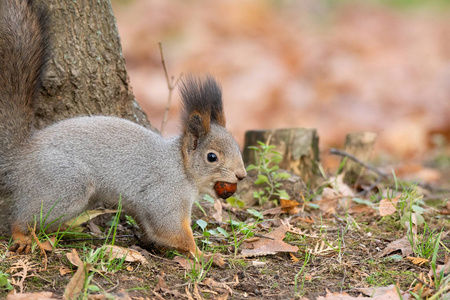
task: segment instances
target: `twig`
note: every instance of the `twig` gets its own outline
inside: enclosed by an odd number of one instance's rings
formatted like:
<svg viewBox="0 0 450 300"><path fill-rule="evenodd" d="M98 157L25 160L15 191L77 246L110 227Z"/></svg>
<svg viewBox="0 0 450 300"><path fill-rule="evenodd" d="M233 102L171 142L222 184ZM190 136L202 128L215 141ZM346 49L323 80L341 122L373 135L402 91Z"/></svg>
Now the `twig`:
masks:
<svg viewBox="0 0 450 300"><path fill-rule="evenodd" d="M47 269L47 261L48 261L46 253L44 248L42 244L37 237L35 232L36 228L36 222L34 225L34 228L31 228L28 224L28 227L29 231L33 238L33 239L36 243L40 249L41 253L43 257L44 269L42 270L46 271Z"/></svg>
<svg viewBox="0 0 450 300"><path fill-rule="evenodd" d="M375 167L358 159L358 158L351 154L344 152L344 151L333 148L331 149L330 150L330 154L333 154L345 157L347 157L357 163L361 165L375 173L381 177L385 179L392 179L392 175L387 174L383 172ZM418 182L414 184L416 184L420 187L428 190L433 192L444 193L449 193L450 189L449 189L434 187L432 185L425 183Z"/></svg>
<svg viewBox="0 0 450 300"><path fill-rule="evenodd" d="M167 105L165 109L161 125L160 133L162 134L164 130L168 117L168 113L170 108L172 97L173 91L177 85L183 74L184 73L181 73L174 83L174 78L172 75L169 80L169 76L165 60L162 46L161 42L159 42L159 46L162 64L166 80L167 86L169 91Z"/></svg>
<svg viewBox="0 0 450 300"><path fill-rule="evenodd" d="M347 157L352 160L368 169L372 171L381 177L386 178L390 177L389 176L389 175L381 171L375 167L358 159L358 158L353 155L337 149L333 148L331 149L330 150L330 154L333 154L345 157Z"/></svg>
<svg viewBox="0 0 450 300"><path fill-rule="evenodd" d="M67 242L71 242L86 241L90 241L105 240L114 238L112 237L90 237L88 238L68 239L62 239L62 241ZM118 235L114 237L117 239L122 238L124 238L134 237L134 235Z"/></svg>

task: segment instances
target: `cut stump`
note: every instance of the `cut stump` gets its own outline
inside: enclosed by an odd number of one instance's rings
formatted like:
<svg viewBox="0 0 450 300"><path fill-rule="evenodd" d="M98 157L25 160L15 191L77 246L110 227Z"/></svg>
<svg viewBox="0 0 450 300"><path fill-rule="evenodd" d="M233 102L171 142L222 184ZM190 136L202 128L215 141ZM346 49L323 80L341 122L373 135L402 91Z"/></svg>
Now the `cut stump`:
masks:
<svg viewBox="0 0 450 300"><path fill-rule="evenodd" d="M258 130L245 132L245 140L243 158L246 165L256 163L255 154L254 150L247 148L250 146L258 146L258 141L275 146L275 150L283 156L283 159L279 165L281 169L284 169L301 177L304 182L314 185L318 171L317 163L319 162L318 137L316 129L296 128L288 129Z"/></svg>
<svg viewBox="0 0 450 300"><path fill-rule="evenodd" d="M344 150L345 152L354 156L363 162L367 162L371 156L373 148L377 135L376 133L370 132L356 132L354 133L347 134L345 144ZM363 173L365 171L365 167L358 163L348 159L346 162L344 169L345 174L344 178L344 182L348 184L354 184L357 180Z"/></svg>

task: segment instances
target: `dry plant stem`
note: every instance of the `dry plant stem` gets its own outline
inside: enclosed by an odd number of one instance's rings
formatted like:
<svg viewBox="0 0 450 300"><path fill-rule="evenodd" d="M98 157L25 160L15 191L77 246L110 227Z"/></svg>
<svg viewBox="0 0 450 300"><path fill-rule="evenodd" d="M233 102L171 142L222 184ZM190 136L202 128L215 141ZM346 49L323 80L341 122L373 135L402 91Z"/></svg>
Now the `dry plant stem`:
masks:
<svg viewBox="0 0 450 300"><path fill-rule="evenodd" d="M159 46L161 58L162 63L167 85L169 91L167 105L165 109L164 113L160 130L161 135L162 134L164 130L168 117L168 113L170 108L172 97L173 91L177 85L183 74L181 73L180 75L174 83L174 79L173 75L169 80L169 75L167 69L162 46L161 42L159 42Z"/></svg>
<svg viewBox="0 0 450 300"><path fill-rule="evenodd" d="M36 224L34 224L34 228L31 228L29 225L28 227L31 234L34 240L40 249L41 252L43 256L44 269L42 270L46 271L47 269L47 261L48 261L46 253L44 248L42 245L42 244L37 237L35 233L36 228Z"/></svg>

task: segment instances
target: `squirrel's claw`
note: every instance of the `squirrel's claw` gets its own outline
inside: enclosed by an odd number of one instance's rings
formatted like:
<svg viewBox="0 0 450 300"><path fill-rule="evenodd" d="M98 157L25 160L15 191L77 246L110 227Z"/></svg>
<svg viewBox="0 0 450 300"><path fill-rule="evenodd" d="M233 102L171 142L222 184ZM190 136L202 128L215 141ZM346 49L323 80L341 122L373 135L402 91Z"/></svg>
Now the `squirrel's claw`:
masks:
<svg viewBox="0 0 450 300"><path fill-rule="evenodd" d="M26 244L20 243L14 243L9 247L9 251L14 252L20 255L21 254L29 254L31 251L31 245L27 243Z"/></svg>

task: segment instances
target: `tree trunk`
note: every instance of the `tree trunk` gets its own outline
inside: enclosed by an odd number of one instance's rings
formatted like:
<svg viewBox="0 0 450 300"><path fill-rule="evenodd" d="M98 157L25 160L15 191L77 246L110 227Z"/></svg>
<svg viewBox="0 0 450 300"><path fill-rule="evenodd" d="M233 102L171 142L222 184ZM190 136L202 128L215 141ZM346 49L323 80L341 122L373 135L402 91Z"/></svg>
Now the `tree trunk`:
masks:
<svg viewBox="0 0 450 300"><path fill-rule="evenodd" d="M151 127L146 116L140 108L133 95L126 69L117 28L110 1L84 1L62 0L47 0L50 17L51 44L51 56L43 82L43 86L36 108L34 124L36 128L42 128L59 120L82 115L110 115L122 117L147 127ZM8 197L0 197L0 219L8 220L12 203ZM0 235L9 235L9 222L2 222L0 229Z"/></svg>
<svg viewBox="0 0 450 300"><path fill-rule="evenodd" d="M126 69L117 28L110 1L83 1L61 0L47 0L51 22L52 57L49 63L43 85L43 89L36 107L35 126L41 128L56 121L80 115L110 115L122 117L148 127L150 124L134 98Z"/></svg>

